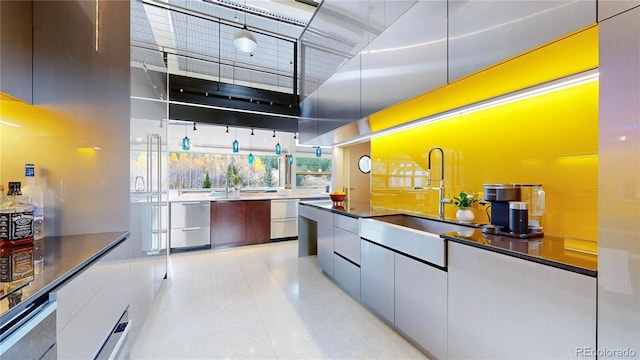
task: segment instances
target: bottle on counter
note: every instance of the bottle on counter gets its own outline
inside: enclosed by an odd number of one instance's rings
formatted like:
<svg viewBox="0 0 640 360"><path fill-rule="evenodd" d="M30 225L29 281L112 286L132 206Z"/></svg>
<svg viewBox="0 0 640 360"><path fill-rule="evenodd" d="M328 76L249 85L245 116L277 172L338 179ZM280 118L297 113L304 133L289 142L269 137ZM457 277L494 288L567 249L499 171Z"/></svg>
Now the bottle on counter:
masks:
<svg viewBox="0 0 640 360"><path fill-rule="evenodd" d="M29 203L25 202L22 195L20 182L8 182L7 200L0 205L0 246L11 246L28 243L33 243L34 239L33 230L33 206Z"/></svg>
<svg viewBox="0 0 640 360"><path fill-rule="evenodd" d="M35 172L35 166L31 163L27 163L25 166L25 183L23 189L22 187L23 200L33 206L33 224L34 240L39 240L44 238L44 192L36 185Z"/></svg>

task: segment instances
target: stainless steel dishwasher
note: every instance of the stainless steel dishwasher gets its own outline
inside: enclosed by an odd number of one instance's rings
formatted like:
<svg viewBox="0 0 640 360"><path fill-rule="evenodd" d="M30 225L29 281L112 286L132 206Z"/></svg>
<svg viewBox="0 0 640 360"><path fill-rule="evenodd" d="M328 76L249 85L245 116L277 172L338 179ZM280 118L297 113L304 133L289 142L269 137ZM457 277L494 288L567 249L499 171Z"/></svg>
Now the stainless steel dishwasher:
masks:
<svg viewBox="0 0 640 360"><path fill-rule="evenodd" d="M207 248L211 248L210 237L210 201L186 201L184 202L172 202L170 205L170 246L172 251L191 250Z"/></svg>

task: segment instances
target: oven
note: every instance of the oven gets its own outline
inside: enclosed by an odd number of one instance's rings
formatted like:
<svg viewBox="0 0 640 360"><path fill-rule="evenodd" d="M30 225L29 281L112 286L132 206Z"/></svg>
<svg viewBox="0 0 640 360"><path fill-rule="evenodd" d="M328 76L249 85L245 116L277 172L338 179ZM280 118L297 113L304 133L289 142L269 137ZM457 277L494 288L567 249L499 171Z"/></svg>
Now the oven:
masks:
<svg viewBox="0 0 640 360"><path fill-rule="evenodd" d="M7 324L2 330L0 337L0 358L3 360L22 359L57 359L57 354L55 345L56 341L56 316L57 302L54 295L45 295Z"/></svg>

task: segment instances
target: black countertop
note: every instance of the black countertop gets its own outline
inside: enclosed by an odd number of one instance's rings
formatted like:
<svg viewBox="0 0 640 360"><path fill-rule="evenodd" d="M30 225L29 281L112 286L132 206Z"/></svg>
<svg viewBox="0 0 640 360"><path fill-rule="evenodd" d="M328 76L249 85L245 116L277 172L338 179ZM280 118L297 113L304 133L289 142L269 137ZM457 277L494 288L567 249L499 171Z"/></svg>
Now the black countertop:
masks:
<svg viewBox="0 0 640 360"><path fill-rule="evenodd" d="M455 232L445 233L441 235L444 239L519 258L594 277L597 277L597 255L593 253L568 246L569 240L563 237L546 235L540 238L528 239L514 238L500 235L484 234L479 227L479 224L470 224L476 228L470 227L468 233L462 234ZM372 209L369 204L359 203L348 204L348 208L341 206L336 206L330 201L301 201L300 205L307 205L335 213L357 218L372 218L376 216L400 214L422 217L429 219L429 216L406 213L395 210ZM445 219L444 221L459 224L456 220Z"/></svg>
<svg viewBox="0 0 640 360"><path fill-rule="evenodd" d="M546 235L540 238L524 239L492 234L485 234L479 229L475 229L467 234L461 234L457 232L450 232L440 235L447 240L480 248L523 259L590 276L596 277L598 261L596 254L574 248L569 245L569 241L563 237Z"/></svg>
<svg viewBox="0 0 640 360"><path fill-rule="evenodd" d="M44 260L39 270L36 268L36 275L22 284L12 284L12 290L7 289L7 283L0 283L0 327L4 327L7 323L26 310L37 300L90 264L117 245L129 238L129 232L109 232L107 233L100 233L54 237L47 237L42 240L42 248ZM16 302L10 306L9 298ZM10 251L9 247L4 249L5 252Z"/></svg>
<svg viewBox="0 0 640 360"><path fill-rule="evenodd" d="M301 200L299 204L311 206L324 210L339 214L356 218L398 214L398 211L392 210L382 210L372 209L368 203L346 203L337 206L330 200Z"/></svg>

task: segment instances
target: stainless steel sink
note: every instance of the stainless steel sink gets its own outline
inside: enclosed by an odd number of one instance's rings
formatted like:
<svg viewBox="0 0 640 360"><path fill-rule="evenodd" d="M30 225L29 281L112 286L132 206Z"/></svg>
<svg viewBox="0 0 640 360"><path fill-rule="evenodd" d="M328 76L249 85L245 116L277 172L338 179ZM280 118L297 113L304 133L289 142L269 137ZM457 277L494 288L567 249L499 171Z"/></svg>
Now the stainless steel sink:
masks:
<svg viewBox="0 0 640 360"><path fill-rule="evenodd" d="M460 232L473 231L472 227L408 215L387 215L368 218L361 218L360 223L360 236L367 240L387 247L401 253L406 254L441 267L446 267L447 263L446 256L446 241L439 235L443 233L455 231Z"/></svg>
<svg viewBox="0 0 640 360"><path fill-rule="evenodd" d="M396 215L389 215L373 217L372 219L388 223L434 234L441 234L447 232L468 230L472 227L452 223L424 218L416 216L398 214Z"/></svg>

